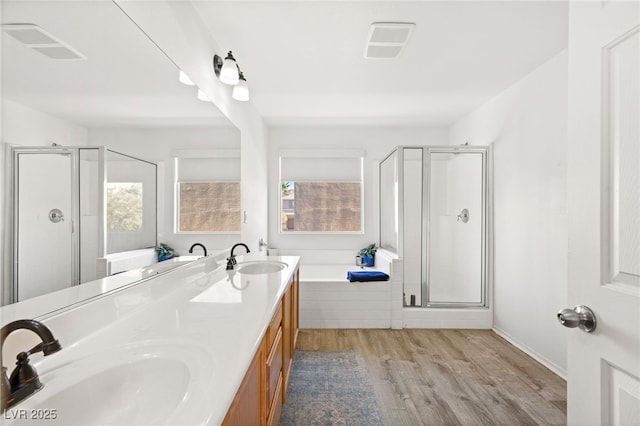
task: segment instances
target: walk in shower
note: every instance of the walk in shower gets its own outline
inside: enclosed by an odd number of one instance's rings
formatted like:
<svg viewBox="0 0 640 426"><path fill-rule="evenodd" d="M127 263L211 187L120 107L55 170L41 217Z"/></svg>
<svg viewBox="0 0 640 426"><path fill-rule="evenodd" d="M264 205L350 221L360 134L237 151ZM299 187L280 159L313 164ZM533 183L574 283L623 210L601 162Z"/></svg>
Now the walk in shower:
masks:
<svg viewBox="0 0 640 426"><path fill-rule="evenodd" d="M156 164L135 158L101 147L12 147L10 158L12 206L12 287L3 289L5 301L16 302L100 278L97 269L97 260L108 254L156 246L157 233L156 214L157 182Z"/></svg>
<svg viewBox="0 0 640 426"><path fill-rule="evenodd" d="M488 308L488 217L489 211L488 180L488 147L464 146L399 146L379 164L380 192L380 246L397 254L403 260L403 307L442 308Z"/></svg>

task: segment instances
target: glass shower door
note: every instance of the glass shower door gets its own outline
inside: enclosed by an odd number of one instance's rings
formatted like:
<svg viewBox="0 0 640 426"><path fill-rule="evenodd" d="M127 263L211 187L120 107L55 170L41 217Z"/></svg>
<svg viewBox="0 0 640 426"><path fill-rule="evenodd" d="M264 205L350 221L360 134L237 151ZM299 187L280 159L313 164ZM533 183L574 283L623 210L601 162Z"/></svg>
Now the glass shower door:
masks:
<svg viewBox="0 0 640 426"><path fill-rule="evenodd" d="M427 207L426 270L427 289L426 306L456 307L465 306L486 306L486 241L487 165L486 150L475 151L471 148L457 151L450 149L429 149L426 160L428 200Z"/></svg>
<svg viewBox="0 0 640 426"><path fill-rule="evenodd" d="M39 152L35 153L17 152L15 159L17 167L15 216L16 242L14 246L16 262L14 271L15 275L14 300L21 301L72 286L76 282L74 254L74 198L72 192L74 187L73 170L74 158L72 152L54 153Z"/></svg>

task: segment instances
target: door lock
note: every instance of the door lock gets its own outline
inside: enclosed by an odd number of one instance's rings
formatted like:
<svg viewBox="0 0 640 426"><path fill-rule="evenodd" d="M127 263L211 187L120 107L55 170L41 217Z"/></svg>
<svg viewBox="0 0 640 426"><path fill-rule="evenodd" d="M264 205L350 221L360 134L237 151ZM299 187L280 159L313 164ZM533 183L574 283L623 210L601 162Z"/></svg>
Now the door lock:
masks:
<svg viewBox="0 0 640 426"><path fill-rule="evenodd" d="M577 305L573 309L567 308L563 309L557 313L557 320L564 326L570 328L579 328L583 331L589 333L593 332L596 328L597 323L595 315L591 309L583 305Z"/></svg>

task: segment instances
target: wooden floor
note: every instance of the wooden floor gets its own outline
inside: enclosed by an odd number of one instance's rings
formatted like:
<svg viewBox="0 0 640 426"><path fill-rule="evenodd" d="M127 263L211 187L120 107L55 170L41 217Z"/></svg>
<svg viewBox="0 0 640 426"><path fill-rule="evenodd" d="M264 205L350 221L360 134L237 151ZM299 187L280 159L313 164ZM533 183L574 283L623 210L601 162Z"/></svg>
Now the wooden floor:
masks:
<svg viewBox="0 0 640 426"><path fill-rule="evenodd" d="M365 360L383 418L387 425L551 425L566 424L566 382L555 374L490 330L427 330L415 329L393 330L343 330L322 329L318 330L300 330L296 349L315 351L355 351Z"/></svg>

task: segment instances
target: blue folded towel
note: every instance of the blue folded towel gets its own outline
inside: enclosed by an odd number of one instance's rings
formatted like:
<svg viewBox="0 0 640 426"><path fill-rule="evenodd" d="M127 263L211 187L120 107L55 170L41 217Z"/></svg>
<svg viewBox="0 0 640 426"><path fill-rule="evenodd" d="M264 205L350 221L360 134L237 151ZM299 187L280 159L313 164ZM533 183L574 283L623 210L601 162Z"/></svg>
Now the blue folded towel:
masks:
<svg viewBox="0 0 640 426"><path fill-rule="evenodd" d="M363 270L361 271L349 271L347 275L347 279L351 282L356 282L379 281L385 281L389 280L389 275L383 272L379 271L371 271Z"/></svg>

